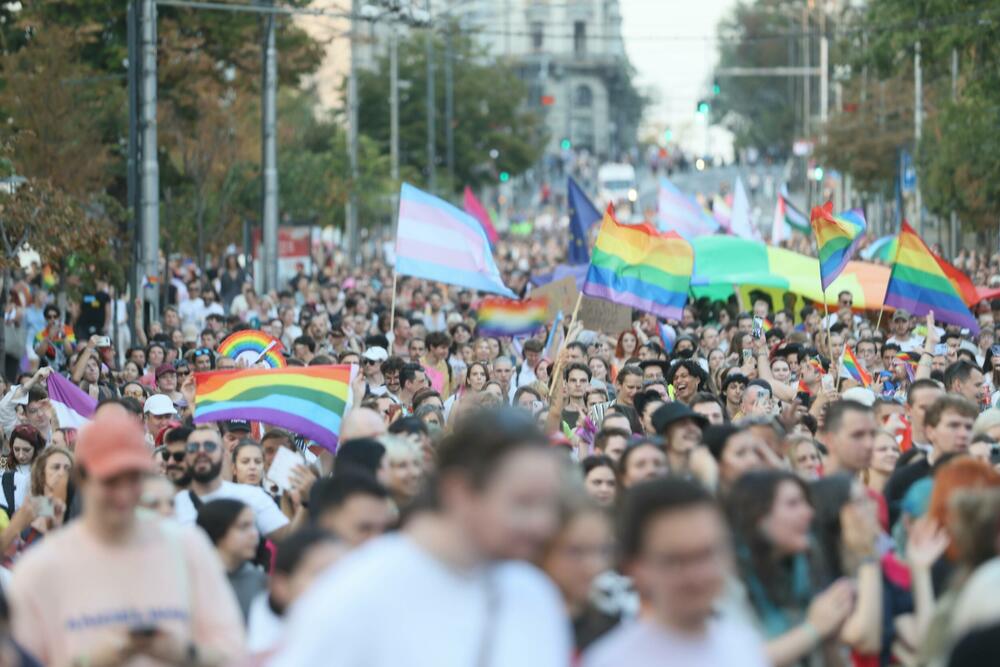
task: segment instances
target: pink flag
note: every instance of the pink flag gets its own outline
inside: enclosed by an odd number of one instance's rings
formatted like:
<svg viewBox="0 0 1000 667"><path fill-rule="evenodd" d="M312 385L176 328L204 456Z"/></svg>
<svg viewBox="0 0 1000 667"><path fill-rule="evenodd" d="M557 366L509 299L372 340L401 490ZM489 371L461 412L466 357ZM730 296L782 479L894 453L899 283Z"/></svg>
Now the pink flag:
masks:
<svg viewBox="0 0 1000 667"><path fill-rule="evenodd" d="M476 197L469 186L466 186L464 190L464 202L463 207L466 212L478 221L484 230L491 245L494 245L498 239L498 235L494 227L491 219L488 213Z"/></svg>

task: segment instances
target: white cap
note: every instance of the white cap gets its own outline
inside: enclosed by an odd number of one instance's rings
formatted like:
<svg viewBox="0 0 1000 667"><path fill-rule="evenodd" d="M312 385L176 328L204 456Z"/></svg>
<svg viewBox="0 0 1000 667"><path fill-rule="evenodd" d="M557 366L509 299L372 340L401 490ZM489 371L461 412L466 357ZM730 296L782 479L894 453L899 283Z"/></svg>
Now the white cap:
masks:
<svg viewBox="0 0 1000 667"><path fill-rule="evenodd" d="M378 362L382 362L388 360L388 353L384 348L377 346L372 346L365 350L362 356L365 359Z"/></svg>
<svg viewBox="0 0 1000 667"><path fill-rule="evenodd" d="M876 398L875 394L871 390L864 387L853 387L842 392L841 399L848 400L870 407L874 405Z"/></svg>
<svg viewBox="0 0 1000 667"><path fill-rule="evenodd" d="M144 413L156 415L157 416L172 415L176 415L176 410L170 397L164 394L154 394L147 398L144 405Z"/></svg>

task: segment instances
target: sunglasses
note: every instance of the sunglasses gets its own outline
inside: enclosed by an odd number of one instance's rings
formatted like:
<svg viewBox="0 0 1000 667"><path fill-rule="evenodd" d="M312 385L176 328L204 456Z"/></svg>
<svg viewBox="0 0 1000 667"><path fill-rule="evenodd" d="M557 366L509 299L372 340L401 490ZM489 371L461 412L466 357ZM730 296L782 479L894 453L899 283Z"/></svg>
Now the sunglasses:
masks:
<svg viewBox="0 0 1000 667"><path fill-rule="evenodd" d="M167 463L172 458L174 462L180 463L185 459L186 453L184 452L174 452L172 453L165 449L160 452L162 460Z"/></svg>
<svg viewBox="0 0 1000 667"><path fill-rule="evenodd" d="M191 375L191 373L190 369L186 368L185 369L177 371L177 375L180 376L186 376Z"/></svg>
<svg viewBox="0 0 1000 667"><path fill-rule="evenodd" d="M365 359L364 362L365 365L377 365L379 362L373 360Z"/></svg>
<svg viewBox="0 0 1000 667"><path fill-rule="evenodd" d="M189 454L198 453L200 450L210 454L215 452L219 448L219 444L211 441L205 442L189 442L186 446L186 453Z"/></svg>
<svg viewBox="0 0 1000 667"><path fill-rule="evenodd" d="M212 350L208 348L202 347L194 350L193 355L194 357L203 356L212 356Z"/></svg>

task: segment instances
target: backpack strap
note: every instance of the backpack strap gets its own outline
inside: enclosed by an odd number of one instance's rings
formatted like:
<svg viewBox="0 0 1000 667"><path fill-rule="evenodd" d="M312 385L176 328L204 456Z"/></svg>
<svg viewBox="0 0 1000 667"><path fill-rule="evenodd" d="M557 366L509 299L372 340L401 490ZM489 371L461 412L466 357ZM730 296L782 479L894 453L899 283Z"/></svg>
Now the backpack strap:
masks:
<svg viewBox="0 0 1000 667"><path fill-rule="evenodd" d="M204 503L201 498L194 493L194 491L189 489L188 494L191 502L197 514L204 505Z"/></svg>
<svg viewBox="0 0 1000 667"><path fill-rule="evenodd" d="M5 510L9 518L12 517L15 511L15 498L14 473L9 471L4 473L0 478L0 482L6 502L6 506Z"/></svg>

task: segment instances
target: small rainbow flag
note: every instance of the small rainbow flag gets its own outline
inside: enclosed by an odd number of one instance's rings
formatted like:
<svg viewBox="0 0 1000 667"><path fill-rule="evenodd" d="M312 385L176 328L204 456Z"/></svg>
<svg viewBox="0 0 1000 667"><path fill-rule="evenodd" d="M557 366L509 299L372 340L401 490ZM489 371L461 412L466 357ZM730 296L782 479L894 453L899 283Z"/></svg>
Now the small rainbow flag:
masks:
<svg viewBox="0 0 1000 667"><path fill-rule="evenodd" d="M770 332L773 328L773 323L767 318L763 318L762 323L762 328L765 333Z"/></svg>
<svg viewBox="0 0 1000 667"><path fill-rule="evenodd" d="M194 422L199 423L233 419L246 419L281 427L311 440L331 451L335 451L338 440L342 418L348 402L352 369L350 365L321 365L317 366L275 369L267 368L201 372L195 374L196 388Z"/></svg>
<svg viewBox="0 0 1000 667"><path fill-rule="evenodd" d="M932 310L937 320L969 329L974 334L978 334L979 328L978 323L963 299L962 293L951 280L938 259L914 230L903 220L898 240L898 245L884 300L884 305L905 309L918 316L924 316Z"/></svg>
<svg viewBox="0 0 1000 667"><path fill-rule="evenodd" d="M281 353L283 348L282 343L278 340L258 330L247 329L235 332L222 341L217 350L220 355L239 360L245 360L248 365L252 366L263 360L270 368L283 368L287 366L287 362Z"/></svg>
<svg viewBox="0 0 1000 667"><path fill-rule="evenodd" d="M840 362L840 366L839 377L856 381L866 388L870 386L872 382L872 377L864 368L855 355L849 346L845 346Z"/></svg>
<svg viewBox="0 0 1000 667"><path fill-rule="evenodd" d="M816 238L820 267L822 289L825 291L844 269L856 250L866 230L866 223L862 209L855 209L835 214L832 210L832 202L827 202L824 206L813 208L810 222Z"/></svg>
<svg viewBox="0 0 1000 667"><path fill-rule="evenodd" d="M901 352L896 354L895 358L903 364L909 381L913 382L915 375L915 373L918 363L909 353Z"/></svg>
<svg viewBox="0 0 1000 667"><path fill-rule="evenodd" d="M485 335L508 337L531 334L544 327L547 320L548 298L530 298L519 301L496 297L489 297L482 300L477 315L477 330Z"/></svg>
<svg viewBox="0 0 1000 667"><path fill-rule="evenodd" d="M591 258L591 263L582 290L584 294L639 309L666 319L680 320L687 301L694 261L694 252L690 243L675 232L661 233L648 224L620 225L615 218L613 205L608 204Z"/></svg>

